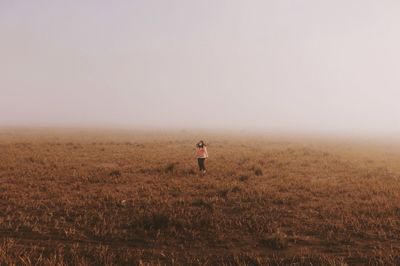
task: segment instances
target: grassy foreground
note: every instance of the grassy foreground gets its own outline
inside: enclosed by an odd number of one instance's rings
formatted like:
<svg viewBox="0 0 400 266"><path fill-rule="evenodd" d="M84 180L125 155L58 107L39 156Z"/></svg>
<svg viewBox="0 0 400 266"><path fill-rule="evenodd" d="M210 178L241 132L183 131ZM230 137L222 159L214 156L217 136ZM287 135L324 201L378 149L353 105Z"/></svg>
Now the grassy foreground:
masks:
<svg viewBox="0 0 400 266"><path fill-rule="evenodd" d="M22 130L1 129L0 134L0 265L270 265L390 265L400 264L400 148L384 144L364 145L353 142L237 135L205 134L201 136L188 132L173 133L68 131L52 130ZM204 176L197 175L197 166L194 157L194 145L201 137L209 143L208 173Z"/></svg>

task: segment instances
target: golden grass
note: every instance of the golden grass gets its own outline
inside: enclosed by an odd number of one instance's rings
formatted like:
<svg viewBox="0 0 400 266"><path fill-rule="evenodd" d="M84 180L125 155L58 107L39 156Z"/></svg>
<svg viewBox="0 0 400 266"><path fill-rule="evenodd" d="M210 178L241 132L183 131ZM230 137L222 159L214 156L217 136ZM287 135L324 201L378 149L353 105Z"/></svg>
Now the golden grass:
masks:
<svg viewBox="0 0 400 266"><path fill-rule="evenodd" d="M210 158L207 162L208 173L204 176L198 175L193 146L201 136L190 132L171 133L79 131L3 129L0 134L0 265L276 265L335 265L356 264L387 265L400 263L400 149L381 145L363 145L352 142L236 135L232 134L205 134L201 137L210 143L209 148Z"/></svg>

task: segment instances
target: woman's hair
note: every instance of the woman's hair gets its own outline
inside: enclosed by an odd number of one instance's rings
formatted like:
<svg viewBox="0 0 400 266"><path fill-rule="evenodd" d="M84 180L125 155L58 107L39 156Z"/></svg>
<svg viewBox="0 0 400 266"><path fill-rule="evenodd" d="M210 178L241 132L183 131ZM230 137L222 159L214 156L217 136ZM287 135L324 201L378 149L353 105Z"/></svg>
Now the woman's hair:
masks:
<svg viewBox="0 0 400 266"><path fill-rule="evenodd" d="M201 140L195 145L198 147L202 147L206 146L206 145L203 140Z"/></svg>

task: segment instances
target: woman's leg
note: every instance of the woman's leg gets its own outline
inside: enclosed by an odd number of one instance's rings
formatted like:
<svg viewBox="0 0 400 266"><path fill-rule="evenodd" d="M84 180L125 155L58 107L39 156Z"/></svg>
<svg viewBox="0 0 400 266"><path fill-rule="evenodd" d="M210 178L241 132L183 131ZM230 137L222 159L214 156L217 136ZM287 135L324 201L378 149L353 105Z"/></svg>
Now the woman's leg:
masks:
<svg viewBox="0 0 400 266"><path fill-rule="evenodd" d="M203 158L203 161L202 166L204 173L206 170L205 164L206 158Z"/></svg>
<svg viewBox="0 0 400 266"><path fill-rule="evenodd" d="M202 171L202 158L198 158L198 162L199 170Z"/></svg>
<svg viewBox="0 0 400 266"><path fill-rule="evenodd" d="M199 169L200 171L204 171L205 169L205 164L204 166L205 158L198 158Z"/></svg>

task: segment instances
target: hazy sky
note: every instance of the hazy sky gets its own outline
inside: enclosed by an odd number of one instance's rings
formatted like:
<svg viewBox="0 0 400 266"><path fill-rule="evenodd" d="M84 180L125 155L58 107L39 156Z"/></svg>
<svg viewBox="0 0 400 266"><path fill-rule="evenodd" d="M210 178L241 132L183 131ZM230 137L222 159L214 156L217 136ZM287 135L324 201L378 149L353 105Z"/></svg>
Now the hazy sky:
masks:
<svg viewBox="0 0 400 266"><path fill-rule="evenodd" d="M193 127L296 130L356 132L400 132L400 2L380 0L291 0L261 1L175 0L109 1L38 0L32 1L0 0L0 124L17 125L100 125L168 127L189 128Z"/></svg>

